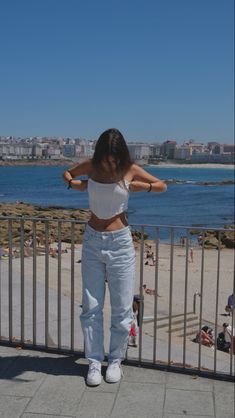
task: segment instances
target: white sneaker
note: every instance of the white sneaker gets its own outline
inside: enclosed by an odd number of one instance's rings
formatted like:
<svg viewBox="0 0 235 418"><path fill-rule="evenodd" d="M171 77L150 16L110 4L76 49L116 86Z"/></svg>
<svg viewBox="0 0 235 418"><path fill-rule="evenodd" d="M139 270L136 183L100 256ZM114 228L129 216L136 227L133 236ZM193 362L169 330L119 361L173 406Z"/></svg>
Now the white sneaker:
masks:
<svg viewBox="0 0 235 418"><path fill-rule="evenodd" d="M105 377L106 382L110 383L114 383L118 382L121 378L123 374L121 367L121 361L118 359L109 363L106 372L106 379Z"/></svg>
<svg viewBox="0 0 235 418"><path fill-rule="evenodd" d="M101 371L101 363L98 361L91 361L89 365L89 368L86 381L87 385L92 386L96 386L100 385L102 380Z"/></svg>

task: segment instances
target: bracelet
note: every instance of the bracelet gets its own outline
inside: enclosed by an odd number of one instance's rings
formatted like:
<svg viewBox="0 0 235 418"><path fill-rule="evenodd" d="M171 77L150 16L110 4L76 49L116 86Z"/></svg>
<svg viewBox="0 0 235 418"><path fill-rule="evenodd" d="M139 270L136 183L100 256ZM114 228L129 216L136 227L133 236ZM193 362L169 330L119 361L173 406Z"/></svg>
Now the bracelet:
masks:
<svg viewBox="0 0 235 418"><path fill-rule="evenodd" d="M71 178L68 182L68 188L67 186L68 189L72 188L71 181L72 183L73 178Z"/></svg>
<svg viewBox="0 0 235 418"><path fill-rule="evenodd" d="M147 192L151 192L152 188L152 183L149 184L149 190L148 188Z"/></svg>

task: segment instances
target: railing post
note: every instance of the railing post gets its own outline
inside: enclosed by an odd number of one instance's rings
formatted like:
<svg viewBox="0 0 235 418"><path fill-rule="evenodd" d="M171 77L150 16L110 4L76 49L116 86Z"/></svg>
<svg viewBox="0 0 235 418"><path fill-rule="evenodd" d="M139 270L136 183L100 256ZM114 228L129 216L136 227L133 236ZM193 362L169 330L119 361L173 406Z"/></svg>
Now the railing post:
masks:
<svg viewBox="0 0 235 418"><path fill-rule="evenodd" d="M9 246L9 259L8 264L9 268L8 285L8 307L9 327L9 340L12 344L13 338L13 286L12 279L13 281L12 261L12 219L10 219L9 222L8 234Z"/></svg>
<svg viewBox="0 0 235 418"><path fill-rule="evenodd" d="M174 227L171 226L170 231L171 242L170 253L170 275L169 294L169 325L168 344L168 365L170 365L171 359L171 345L172 337L171 333L172 327L172 311L173 291L173 273L174 253Z"/></svg>
<svg viewBox="0 0 235 418"><path fill-rule="evenodd" d="M2 306L2 298L1 291L2 285L1 272L1 268L2 256L4 253L1 248L0 246L0 338L2 334L1 332L2 320L1 316Z"/></svg>
<svg viewBox="0 0 235 418"><path fill-rule="evenodd" d="M25 326L24 325L25 307L24 288L24 283L25 277L24 279L25 274L24 267L24 218L22 218L20 224L20 242L21 250L20 254L21 266L21 305L20 303L21 309L21 342L23 345L24 341L24 330Z"/></svg>
<svg viewBox="0 0 235 418"><path fill-rule="evenodd" d="M142 334L143 318L143 268L144 248L144 226L142 226L141 229L141 237L140 256L140 286L139 291L140 297L139 316L140 320L139 321L139 363L140 364L142 360L142 340L143 332Z"/></svg>

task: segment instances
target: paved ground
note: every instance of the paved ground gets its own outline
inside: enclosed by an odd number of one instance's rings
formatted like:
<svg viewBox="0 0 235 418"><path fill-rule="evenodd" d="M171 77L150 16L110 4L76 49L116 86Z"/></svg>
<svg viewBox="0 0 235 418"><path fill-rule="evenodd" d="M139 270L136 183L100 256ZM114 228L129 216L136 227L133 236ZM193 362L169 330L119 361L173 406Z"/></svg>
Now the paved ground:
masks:
<svg viewBox="0 0 235 418"><path fill-rule="evenodd" d="M182 418L186 416L190 418L201 417L234 418L234 387L232 383L193 376L123 365L124 376L119 384L107 384L104 380L99 387L93 388L86 387L85 378L87 371L87 363L85 359L70 355L69 356L0 346L0 418L55 418L59 417L102 418L108 417L117 418ZM102 372L105 373L105 363Z"/></svg>

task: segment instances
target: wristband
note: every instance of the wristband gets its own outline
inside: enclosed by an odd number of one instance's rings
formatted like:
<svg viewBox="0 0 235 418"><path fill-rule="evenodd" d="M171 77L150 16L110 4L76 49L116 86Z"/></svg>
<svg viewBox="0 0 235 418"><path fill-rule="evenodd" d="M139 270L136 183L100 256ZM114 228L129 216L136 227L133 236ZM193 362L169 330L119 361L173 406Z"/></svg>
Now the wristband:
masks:
<svg viewBox="0 0 235 418"><path fill-rule="evenodd" d="M67 186L68 189L72 188L71 183L73 179L72 177L68 182L68 188Z"/></svg>
<svg viewBox="0 0 235 418"><path fill-rule="evenodd" d="M151 192L152 188L152 183L149 184L149 190L148 188L147 192Z"/></svg>

